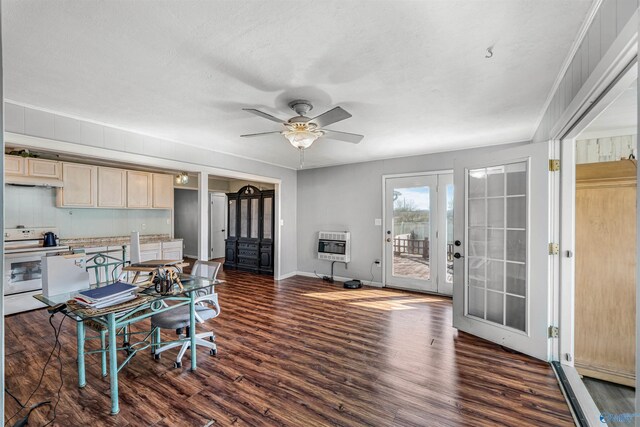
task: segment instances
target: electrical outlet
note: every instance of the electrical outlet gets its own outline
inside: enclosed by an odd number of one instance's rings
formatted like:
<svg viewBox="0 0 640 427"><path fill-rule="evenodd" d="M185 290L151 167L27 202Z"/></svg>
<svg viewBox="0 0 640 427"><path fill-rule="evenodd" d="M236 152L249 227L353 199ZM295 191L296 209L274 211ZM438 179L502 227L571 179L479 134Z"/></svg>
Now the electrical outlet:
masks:
<svg viewBox="0 0 640 427"><path fill-rule="evenodd" d="M144 230L146 229L146 224L144 223L141 224L141 229Z"/></svg>
<svg viewBox="0 0 640 427"><path fill-rule="evenodd" d="M166 221L166 224L169 225L171 224L171 220L169 217Z"/></svg>

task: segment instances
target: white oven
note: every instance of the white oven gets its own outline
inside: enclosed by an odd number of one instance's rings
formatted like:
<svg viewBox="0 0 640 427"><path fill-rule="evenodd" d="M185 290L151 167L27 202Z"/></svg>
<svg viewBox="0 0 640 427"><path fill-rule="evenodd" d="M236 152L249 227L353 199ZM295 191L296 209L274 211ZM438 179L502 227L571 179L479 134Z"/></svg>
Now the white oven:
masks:
<svg viewBox="0 0 640 427"><path fill-rule="evenodd" d="M9 295L42 289L42 283L41 258L51 252L56 253L67 248L56 247L52 247L47 250L43 249L31 252L5 253L4 260L4 295Z"/></svg>

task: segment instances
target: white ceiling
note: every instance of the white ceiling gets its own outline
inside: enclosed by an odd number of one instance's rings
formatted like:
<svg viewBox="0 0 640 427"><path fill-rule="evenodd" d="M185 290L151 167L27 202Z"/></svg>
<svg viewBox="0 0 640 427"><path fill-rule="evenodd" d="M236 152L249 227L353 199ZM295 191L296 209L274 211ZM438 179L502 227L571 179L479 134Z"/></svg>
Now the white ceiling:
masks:
<svg viewBox="0 0 640 427"><path fill-rule="evenodd" d="M638 98L637 79L632 85L621 93L599 116L594 119L577 138L584 139L633 134L637 134L637 100Z"/></svg>
<svg viewBox="0 0 640 427"><path fill-rule="evenodd" d="M305 155L305 167L355 162L531 139L550 90L592 1L522 0L461 1L242 1L136 1L4 0L2 13L5 96L10 100L143 133L296 168L299 154L279 135L256 139L239 138L240 134L281 129L278 125L240 110L251 106L279 116L291 117L286 102L301 97L314 102L313 116L339 104L354 116L327 128L366 135L359 145L319 139ZM486 60L485 49L494 45L494 57Z"/></svg>

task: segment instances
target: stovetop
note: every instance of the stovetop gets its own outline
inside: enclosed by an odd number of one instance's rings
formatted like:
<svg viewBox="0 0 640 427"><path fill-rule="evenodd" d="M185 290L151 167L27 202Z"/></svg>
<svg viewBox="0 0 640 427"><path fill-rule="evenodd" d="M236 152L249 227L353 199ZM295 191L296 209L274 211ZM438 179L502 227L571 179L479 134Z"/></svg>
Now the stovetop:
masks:
<svg viewBox="0 0 640 427"><path fill-rule="evenodd" d="M4 230L4 235L5 243L4 245L5 253L13 253L32 252L56 250L67 250L69 246L57 246L43 247L45 232L52 232L57 235L58 229L54 227L30 227L32 228L21 227L17 228L9 228Z"/></svg>

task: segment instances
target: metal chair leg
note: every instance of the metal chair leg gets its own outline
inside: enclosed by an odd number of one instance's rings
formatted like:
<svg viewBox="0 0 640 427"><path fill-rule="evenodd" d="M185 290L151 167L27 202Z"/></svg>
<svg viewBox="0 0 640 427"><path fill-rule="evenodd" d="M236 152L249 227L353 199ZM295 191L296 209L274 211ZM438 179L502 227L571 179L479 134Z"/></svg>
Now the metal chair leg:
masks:
<svg viewBox="0 0 640 427"><path fill-rule="evenodd" d="M101 351L102 349L101 356L101 372L103 377L107 377L107 357L106 350L107 352L106 345L106 330L101 330L100 333Z"/></svg>

